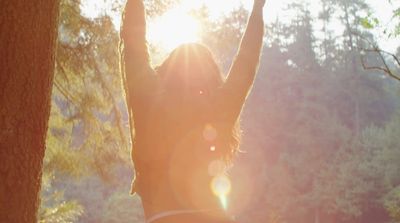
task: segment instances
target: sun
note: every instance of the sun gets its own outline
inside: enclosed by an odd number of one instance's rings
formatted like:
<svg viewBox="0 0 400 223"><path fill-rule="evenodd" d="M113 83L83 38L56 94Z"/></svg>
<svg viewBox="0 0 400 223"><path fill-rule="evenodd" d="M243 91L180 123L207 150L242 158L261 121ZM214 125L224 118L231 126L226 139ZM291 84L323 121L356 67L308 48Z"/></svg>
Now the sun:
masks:
<svg viewBox="0 0 400 223"><path fill-rule="evenodd" d="M168 52L180 45L184 43L193 42L197 42L201 40L201 35L202 29L201 24L191 13L203 7L207 7L210 17L207 19L218 20L220 17L236 8L242 4L248 8L252 0L232 0L229 5L226 2L214 0L181 0L179 4L170 9L165 13L154 18L150 18L148 21L147 32L147 40L159 50Z"/></svg>
<svg viewBox="0 0 400 223"><path fill-rule="evenodd" d="M150 43L162 48L167 51L170 51L180 45L185 43L192 42L196 42L200 40L201 28L199 21L198 21L186 11L182 8L177 8L170 10L164 14L151 20L148 25L147 38Z"/></svg>

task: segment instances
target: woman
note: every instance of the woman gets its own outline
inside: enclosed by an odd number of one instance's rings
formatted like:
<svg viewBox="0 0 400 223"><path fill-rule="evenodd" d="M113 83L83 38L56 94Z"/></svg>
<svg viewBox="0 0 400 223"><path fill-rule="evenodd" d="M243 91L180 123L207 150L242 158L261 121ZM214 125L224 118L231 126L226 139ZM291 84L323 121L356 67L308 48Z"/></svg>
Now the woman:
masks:
<svg viewBox="0 0 400 223"><path fill-rule="evenodd" d="M219 184L228 183L224 174L238 148L239 142L239 116L244 102L252 85L257 70L264 32L263 11L265 0L255 0L252 12L236 58L225 80L222 75L209 50L200 44L184 44L173 51L163 64L155 69L151 68L146 39L146 25L144 3L140 0L128 0L125 10L121 32L121 58L127 101L131 124L135 136L133 142L132 157L137 175L132 187L132 192L136 192L141 196L146 218L148 223L223 223L234 222L225 212L219 201L224 192L218 192Z"/></svg>

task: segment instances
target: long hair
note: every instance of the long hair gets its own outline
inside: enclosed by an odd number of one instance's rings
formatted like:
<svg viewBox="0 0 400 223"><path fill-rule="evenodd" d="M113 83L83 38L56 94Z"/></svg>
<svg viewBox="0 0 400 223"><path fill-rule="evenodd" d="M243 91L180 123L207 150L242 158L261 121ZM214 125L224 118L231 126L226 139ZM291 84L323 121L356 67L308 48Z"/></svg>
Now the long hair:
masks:
<svg viewBox="0 0 400 223"><path fill-rule="evenodd" d="M156 70L164 89L164 93L169 102L175 100L185 102L181 103L192 108L194 117L204 115L212 116L207 118L212 119L217 116L218 110L212 102L216 93L223 85L225 81L224 77L211 52L206 46L196 43L188 43L180 46L173 50L167 58ZM231 163L233 157L237 153L240 141L240 124L238 119L233 123L220 123L219 134L220 134L223 146L220 147L219 153L221 157L227 164ZM220 120L213 120L217 122Z"/></svg>
<svg viewBox="0 0 400 223"><path fill-rule="evenodd" d="M173 50L164 62L159 66L155 70L163 88L164 98L169 103L177 101L193 102L186 105L198 113L193 116L204 114L204 110L212 111L205 114L214 115L218 112L218 108L212 107L210 109L207 103L198 103L199 95L204 96L211 101L216 92L222 87L225 81L224 77L213 57L211 51L206 47L200 44L191 43L182 45ZM226 165L230 166L235 155L239 151L240 135L240 124L238 119L231 123L224 123L219 129L223 146L219 147L219 154L221 159L225 161ZM133 110L129 97L126 75L130 75L125 72L125 62L123 42L121 39L119 46L120 56L120 67L122 75L122 83L124 88L129 119L131 139L134 140L134 129ZM131 195L140 191L140 177L135 173L131 188ZM139 154L131 152L133 162L136 170L139 164L134 162ZM193 109L193 106L198 106L200 109Z"/></svg>

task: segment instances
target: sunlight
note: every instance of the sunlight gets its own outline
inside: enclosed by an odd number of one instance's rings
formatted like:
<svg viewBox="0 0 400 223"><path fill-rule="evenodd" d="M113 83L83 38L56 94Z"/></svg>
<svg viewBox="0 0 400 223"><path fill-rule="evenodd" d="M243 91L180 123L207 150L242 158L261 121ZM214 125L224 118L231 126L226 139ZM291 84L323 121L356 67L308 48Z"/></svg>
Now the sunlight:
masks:
<svg viewBox="0 0 400 223"><path fill-rule="evenodd" d="M90 18L96 18L100 16L101 14L102 12L103 14L108 7L110 7L106 4L107 2L105 1L89 0L85 0L81 2L81 11L83 16Z"/></svg>
<svg viewBox="0 0 400 223"><path fill-rule="evenodd" d="M228 5L226 1L206 0L199 0L195 1L191 0L182 0L181 5L184 9L194 10L198 9L205 5L209 13L211 19L215 20L219 20L223 16L227 15L234 10L242 6L246 10L250 11L253 5L253 0L230 0ZM265 13L265 20L268 22L273 22L278 15L278 13L284 5L288 5L290 0L283 0L279 1L268 1L267 6L268 4L268 13Z"/></svg>
<svg viewBox="0 0 400 223"><path fill-rule="evenodd" d="M218 21L223 16L242 6L247 10L251 9L254 0L233 0L226 4L227 2L211 0L200 0L196 1L190 0L182 0L179 4L162 15L150 20L149 19L147 37L149 42L163 52L167 51L167 53L183 43L193 42L197 42L200 40L201 32L201 23L191 15L192 12L197 10L202 7L206 7L209 13L211 21L212 20ZM278 11L280 4L274 3L269 3L271 8L273 9L272 12ZM265 15L267 20L272 20L272 16L276 16L275 13L269 13Z"/></svg>
<svg viewBox="0 0 400 223"><path fill-rule="evenodd" d="M199 41L200 37L201 28L199 22L185 11L181 8L175 8L160 16L150 21L148 28L147 37L149 42L168 51L173 49L182 44L190 42L195 42Z"/></svg>
<svg viewBox="0 0 400 223"><path fill-rule="evenodd" d="M182 6L187 9L198 9L204 6L208 9L211 18L214 19L218 19L218 17L222 16L230 12L234 9L240 7L238 6L243 5L246 9L250 9L250 8L252 4L252 0L230 0L228 5L226 1L206 0L200 0L196 1L190 0L183 0L181 3Z"/></svg>
<svg viewBox="0 0 400 223"><path fill-rule="evenodd" d="M180 17L184 19L190 17L189 21L181 20L177 23L170 21L172 28L168 29L164 26L160 25L161 22L155 22L160 19L157 19L153 22L157 27L162 26L162 30L173 31L175 36L179 36L179 38L168 37L174 41L168 40L161 40L160 33L164 36L167 32L170 37L170 32L152 31L152 41L155 41L166 50L165 48L171 49L180 44L186 42L195 42L199 40L200 26L199 22L190 16L188 12L204 6L209 10L211 20L217 20L241 5L243 5L245 9L250 10L254 0L230 0L229 2L213 0L181 0L178 7L185 12L186 16ZM93 19L106 14L111 17L117 30L120 26L120 13L111 10L114 0L105 0L101 1L95 0L81 0L81 12L83 16ZM285 9L295 0L283 0L279 1L268 1L265 10L264 18L267 24L274 23L278 17L281 22L290 22L290 19L294 17L293 13ZM371 5L375 12L377 17L382 20L382 24L389 24L391 20L391 13L386 13L394 8L399 7L399 3L377 0L366 0L367 3ZM399 38L387 38L386 35L381 36L382 30L377 29L376 33L380 34L379 38L382 39L381 44L383 48L391 52L395 51L400 42ZM318 16L318 11L321 6L318 0L303 0L308 3L308 7L314 16ZM182 29L181 23L186 24L184 27L190 27L190 30L185 30L185 37L177 35ZM152 28L153 24L149 24L151 31L157 28ZM120 2L124 2L127 0L115 0ZM171 10L165 14L171 14ZM162 23L166 25L167 21ZM194 26L189 25L191 22ZM194 30L199 29L198 32Z"/></svg>

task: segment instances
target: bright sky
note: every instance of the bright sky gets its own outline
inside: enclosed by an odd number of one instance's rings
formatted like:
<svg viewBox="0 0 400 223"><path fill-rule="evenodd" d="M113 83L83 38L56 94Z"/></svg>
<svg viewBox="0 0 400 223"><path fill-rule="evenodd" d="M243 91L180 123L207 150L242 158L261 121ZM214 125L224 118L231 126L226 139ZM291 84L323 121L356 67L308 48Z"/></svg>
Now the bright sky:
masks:
<svg viewBox="0 0 400 223"><path fill-rule="evenodd" d="M231 0L227 1L217 0L182 0L182 4L163 15L149 22L148 38L150 42L163 46L165 50L169 51L178 45L184 42L189 42L196 41L201 31L201 26L188 13L188 11L198 8L204 4L209 8L212 18L218 19L218 17L228 12L242 4L244 5L246 9L251 9L253 0ZM103 13L107 12L112 16L117 27L119 27L120 21L120 16L117 12L113 12L109 10L112 6L113 0L82 0L82 10L85 16L93 18ZM292 2L299 2L299 0L284 0L277 1L271 0L267 0L265 11L265 20L267 24L275 21L278 16L282 22L289 21L293 14L284 9ZM381 20L384 26L389 22L393 9L400 6L400 1L394 1L393 6L386 0L366 0L370 5L377 17ZM400 46L400 38L394 39L389 39L383 36L383 30L375 33L378 38L382 48L388 51L395 52L396 48ZM300 0L309 4L309 8L312 14L316 16L322 5L319 0ZM319 27L316 23L315 28ZM164 31L168 28L169 32ZM122 2L127 0L118 0ZM178 29L175 31L172 29Z"/></svg>

